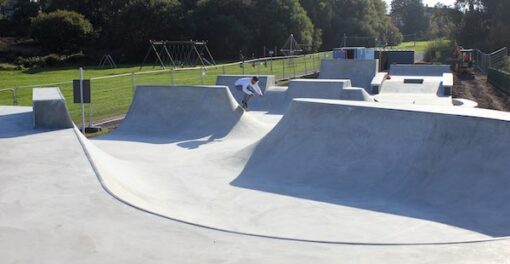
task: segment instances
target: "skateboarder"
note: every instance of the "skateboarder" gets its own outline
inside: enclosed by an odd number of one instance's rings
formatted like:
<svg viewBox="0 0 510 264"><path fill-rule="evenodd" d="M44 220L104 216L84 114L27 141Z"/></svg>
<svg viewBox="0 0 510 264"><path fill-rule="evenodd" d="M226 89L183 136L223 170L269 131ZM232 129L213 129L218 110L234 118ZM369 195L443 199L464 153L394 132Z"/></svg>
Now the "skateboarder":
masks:
<svg viewBox="0 0 510 264"><path fill-rule="evenodd" d="M258 80L259 81L257 77L251 77L253 78L246 77L248 78L241 78L236 81L235 84L236 89L243 92L244 94L242 102L242 106L244 110L248 110L248 102L252 97L257 95L259 96L263 96L263 94L258 84Z"/></svg>

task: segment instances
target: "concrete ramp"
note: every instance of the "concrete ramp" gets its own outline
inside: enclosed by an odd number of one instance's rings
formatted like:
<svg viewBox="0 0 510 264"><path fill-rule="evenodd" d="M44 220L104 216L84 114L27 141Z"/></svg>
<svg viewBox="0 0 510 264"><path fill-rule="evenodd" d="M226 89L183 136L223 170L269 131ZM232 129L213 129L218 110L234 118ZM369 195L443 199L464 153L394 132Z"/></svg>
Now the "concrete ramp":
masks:
<svg viewBox="0 0 510 264"><path fill-rule="evenodd" d="M272 114L284 114L293 99L298 98L336 99L368 101L373 101L365 91L360 91L356 89L345 90L351 86L351 80L345 79L295 79L289 81L288 87L274 86L265 87L267 85L267 81L259 85L264 87L265 93L264 97L256 97L252 99L249 104L250 111L255 111L266 112ZM229 86L231 91L238 102L242 100L243 93L234 89L233 85L237 79L245 76L218 76L217 83Z"/></svg>
<svg viewBox="0 0 510 264"><path fill-rule="evenodd" d="M507 204L510 197L510 173L505 165L510 158L510 151L506 143L510 141L510 114L494 111L471 109L448 109L425 107L392 107L388 105L306 99L297 99L277 126L258 143L242 173L232 184L239 187L347 206L429 220L493 236L510 236L510 209Z"/></svg>
<svg viewBox="0 0 510 264"><path fill-rule="evenodd" d="M377 101L385 103L408 104L438 105L449 106L453 106L453 102L451 97L453 84L453 76L449 69L449 65L392 65L390 71L391 78L387 78L379 74L372 82L373 87L378 87L379 94L375 96Z"/></svg>
<svg viewBox="0 0 510 264"><path fill-rule="evenodd" d="M510 235L510 210L506 207L510 196L510 177L504 165L510 157L506 142L510 141L510 114L476 109L406 106L395 107L387 104L317 99L294 99L286 115L272 130L257 125L253 113L238 114L232 100L226 87L159 87L148 87L138 90L134 103L123 129L131 133L89 142L82 138L94 165L107 189L122 201L151 213L190 224L241 234L290 240L332 243L351 243L377 245L414 245L486 241ZM152 132L143 130L129 130L128 125L138 125L142 122L167 125L158 131L158 140L151 139ZM159 105L147 109L143 103L152 102L160 97ZM207 134L216 140L192 140ZM155 111L165 123L151 117L151 111ZM171 96L187 97L181 102ZM218 113L204 113L214 108ZM120 141L124 135L130 136L124 141Z"/></svg>
<svg viewBox="0 0 510 264"><path fill-rule="evenodd" d="M224 86L138 86L129 112L119 128L107 138L119 137L126 138L159 137L176 140L207 137L216 138L224 137L232 131L234 127L243 128L241 120L244 112L239 106L229 91L228 87ZM251 121L248 126L257 126L258 121Z"/></svg>

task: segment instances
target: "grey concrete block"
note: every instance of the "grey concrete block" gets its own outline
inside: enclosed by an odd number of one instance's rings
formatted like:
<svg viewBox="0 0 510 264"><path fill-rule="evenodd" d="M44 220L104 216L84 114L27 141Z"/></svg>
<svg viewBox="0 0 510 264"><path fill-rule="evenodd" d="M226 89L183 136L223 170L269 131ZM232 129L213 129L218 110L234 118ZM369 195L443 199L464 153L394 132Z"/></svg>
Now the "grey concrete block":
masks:
<svg viewBox="0 0 510 264"><path fill-rule="evenodd" d="M62 129L73 127L73 123L69 114L65 99L57 86L52 88L33 88L33 119L35 128Z"/></svg>
<svg viewBox="0 0 510 264"><path fill-rule="evenodd" d="M371 84L372 80L378 71L378 60L323 60L321 64L320 76L318 77L321 79L350 79L353 86L357 87L361 87L365 89L368 93L372 93L372 88Z"/></svg>

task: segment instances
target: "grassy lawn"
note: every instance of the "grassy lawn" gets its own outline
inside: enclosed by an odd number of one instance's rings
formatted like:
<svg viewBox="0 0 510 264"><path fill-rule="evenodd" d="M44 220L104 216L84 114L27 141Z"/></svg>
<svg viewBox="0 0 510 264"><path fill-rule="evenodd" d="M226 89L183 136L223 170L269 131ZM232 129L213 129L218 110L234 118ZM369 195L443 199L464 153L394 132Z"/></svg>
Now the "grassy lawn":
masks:
<svg viewBox="0 0 510 264"><path fill-rule="evenodd" d="M424 41L408 42L404 42L397 46L391 48L393 48L405 50L413 50L417 52L425 52L425 51L429 46L439 42L440 43L446 43L450 40L433 40L429 41Z"/></svg>
<svg viewBox="0 0 510 264"><path fill-rule="evenodd" d="M279 60L253 63L246 63L243 68L239 64L233 65L222 65L204 70L200 69L152 72L162 68L144 67L141 73L138 65L124 65L114 69L103 69L95 67L84 67L84 78L91 79L92 95L92 116L95 121L102 120L126 113L133 97L134 85L210 85L215 83L217 74L275 75L277 79L287 78L313 72L319 69L321 60L325 55L330 57L330 53L320 53L288 60ZM0 72L0 105L13 105L13 91L1 89L35 85L42 87L55 86L60 88L67 101L72 118L77 124L81 123L80 106L72 103L72 79L79 79L79 69L70 67L62 68L39 68L22 71L9 70ZM31 105L32 87L16 89L17 105Z"/></svg>

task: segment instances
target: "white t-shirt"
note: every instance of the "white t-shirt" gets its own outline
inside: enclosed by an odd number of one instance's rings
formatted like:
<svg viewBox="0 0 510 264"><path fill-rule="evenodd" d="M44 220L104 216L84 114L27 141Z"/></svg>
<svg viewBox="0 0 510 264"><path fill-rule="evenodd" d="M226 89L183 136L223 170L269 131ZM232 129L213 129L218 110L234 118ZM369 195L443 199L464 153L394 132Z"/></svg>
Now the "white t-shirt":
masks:
<svg viewBox="0 0 510 264"><path fill-rule="evenodd" d="M235 83L235 86L242 86L242 89L244 93L251 95L254 93L247 88L250 87L251 87L253 91L254 91L260 96L264 95L263 94L258 84L258 82L254 84L251 83L252 79L253 78L248 77L246 78L242 78L238 79Z"/></svg>

